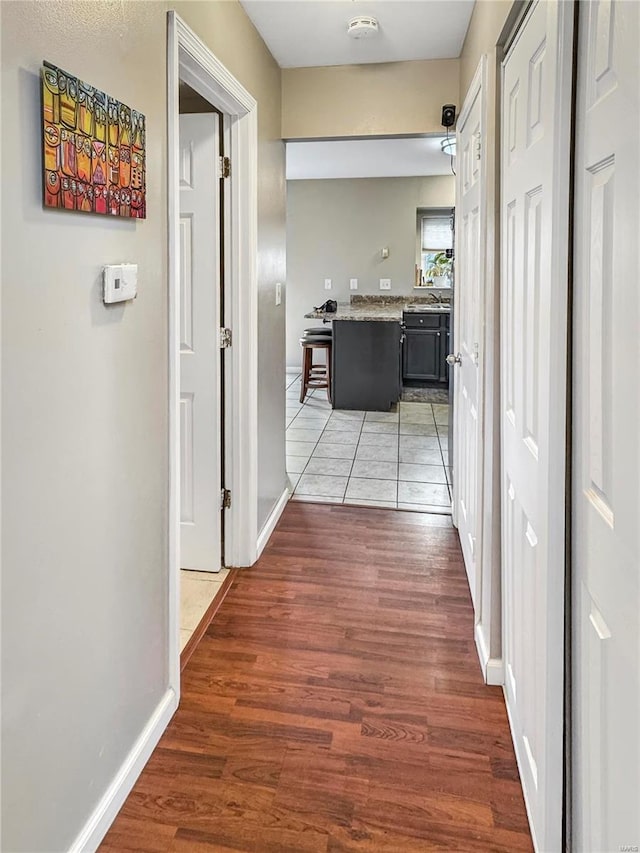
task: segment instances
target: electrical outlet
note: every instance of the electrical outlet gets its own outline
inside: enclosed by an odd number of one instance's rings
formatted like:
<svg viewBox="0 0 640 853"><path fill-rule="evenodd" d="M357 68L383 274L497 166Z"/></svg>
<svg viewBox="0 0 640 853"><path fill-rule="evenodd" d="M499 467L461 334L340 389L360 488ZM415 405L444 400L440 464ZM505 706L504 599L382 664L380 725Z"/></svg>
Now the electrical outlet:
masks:
<svg viewBox="0 0 640 853"><path fill-rule="evenodd" d="M332 288L332 281L329 277L324 280L324 284L325 290L331 290Z"/></svg>
<svg viewBox="0 0 640 853"><path fill-rule="evenodd" d="M391 290L391 279L386 278L382 278L379 280L379 284L380 290Z"/></svg>
<svg viewBox="0 0 640 853"><path fill-rule="evenodd" d="M357 290L358 288L358 280L357 278L354 278L350 279L350 289L353 290Z"/></svg>
<svg viewBox="0 0 640 853"><path fill-rule="evenodd" d="M280 305L282 301L282 284L278 281L275 286L275 302L276 306Z"/></svg>

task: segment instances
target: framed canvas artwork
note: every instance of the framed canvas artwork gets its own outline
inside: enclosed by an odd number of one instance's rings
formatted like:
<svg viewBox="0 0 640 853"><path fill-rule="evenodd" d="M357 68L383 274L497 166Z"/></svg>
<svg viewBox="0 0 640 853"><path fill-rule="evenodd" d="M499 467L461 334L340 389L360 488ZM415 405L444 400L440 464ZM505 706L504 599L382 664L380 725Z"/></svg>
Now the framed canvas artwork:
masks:
<svg viewBox="0 0 640 853"><path fill-rule="evenodd" d="M145 132L145 116L48 62L44 62L42 69L42 102L44 181L44 207L123 217L144 219L146 215Z"/></svg>

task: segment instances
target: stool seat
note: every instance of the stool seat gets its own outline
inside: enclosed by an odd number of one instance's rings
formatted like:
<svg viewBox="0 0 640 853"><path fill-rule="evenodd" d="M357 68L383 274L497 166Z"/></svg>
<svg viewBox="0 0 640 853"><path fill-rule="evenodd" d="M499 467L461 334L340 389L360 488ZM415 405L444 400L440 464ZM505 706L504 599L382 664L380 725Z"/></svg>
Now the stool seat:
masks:
<svg viewBox="0 0 640 853"><path fill-rule="evenodd" d="M329 327L316 327L303 330L305 335L317 335L332 336L332 329L329 325Z"/></svg>
<svg viewBox="0 0 640 853"><path fill-rule="evenodd" d="M303 366L301 384L300 402L303 403L309 388L326 388L329 401L331 402L331 372L332 338L325 334L320 335L310 335L299 338L303 351ZM325 351L325 362L320 364L313 364L313 354L316 349Z"/></svg>
<svg viewBox="0 0 640 853"><path fill-rule="evenodd" d="M300 344L304 346L305 343L317 343L322 345L326 345L331 342L331 338L326 336L316 335L310 335L308 336L303 336L300 340Z"/></svg>

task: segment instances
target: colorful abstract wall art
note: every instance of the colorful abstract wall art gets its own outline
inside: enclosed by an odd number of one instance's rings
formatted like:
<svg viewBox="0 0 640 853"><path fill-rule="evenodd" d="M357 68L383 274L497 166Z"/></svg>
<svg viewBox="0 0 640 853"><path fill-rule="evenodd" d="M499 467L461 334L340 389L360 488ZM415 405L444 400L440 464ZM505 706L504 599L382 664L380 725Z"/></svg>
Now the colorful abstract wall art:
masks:
<svg viewBox="0 0 640 853"><path fill-rule="evenodd" d="M48 62L43 62L42 73L43 146L44 164L44 206L48 207L115 216L144 219L146 215L145 135L145 116Z"/></svg>

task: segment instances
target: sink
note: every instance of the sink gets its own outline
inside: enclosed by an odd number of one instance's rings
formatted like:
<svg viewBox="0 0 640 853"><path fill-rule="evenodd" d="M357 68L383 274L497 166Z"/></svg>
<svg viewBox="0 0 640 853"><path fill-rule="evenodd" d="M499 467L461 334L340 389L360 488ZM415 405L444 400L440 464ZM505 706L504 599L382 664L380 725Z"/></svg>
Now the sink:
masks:
<svg viewBox="0 0 640 853"><path fill-rule="evenodd" d="M409 304L403 309L407 312L412 313L446 312L450 312L450 305L430 303L431 304Z"/></svg>

